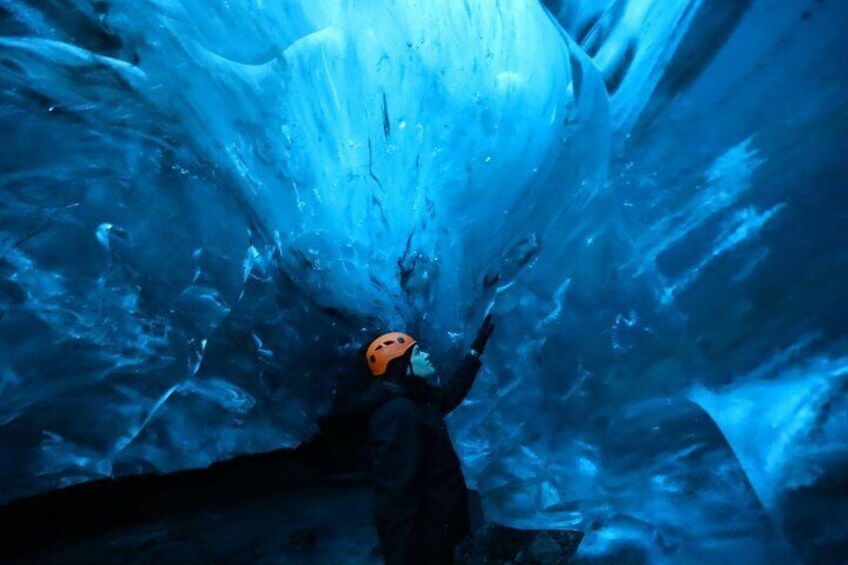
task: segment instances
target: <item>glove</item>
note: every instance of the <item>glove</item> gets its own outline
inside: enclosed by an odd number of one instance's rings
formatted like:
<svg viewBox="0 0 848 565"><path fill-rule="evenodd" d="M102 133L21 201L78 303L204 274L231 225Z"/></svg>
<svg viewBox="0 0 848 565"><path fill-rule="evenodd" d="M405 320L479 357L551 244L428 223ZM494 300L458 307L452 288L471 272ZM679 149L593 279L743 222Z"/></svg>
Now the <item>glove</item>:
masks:
<svg viewBox="0 0 848 565"><path fill-rule="evenodd" d="M489 339L494 330L494 325L491 320L492 317L490 313L485 318L470 348L479 355L482 355Z"/></svg>

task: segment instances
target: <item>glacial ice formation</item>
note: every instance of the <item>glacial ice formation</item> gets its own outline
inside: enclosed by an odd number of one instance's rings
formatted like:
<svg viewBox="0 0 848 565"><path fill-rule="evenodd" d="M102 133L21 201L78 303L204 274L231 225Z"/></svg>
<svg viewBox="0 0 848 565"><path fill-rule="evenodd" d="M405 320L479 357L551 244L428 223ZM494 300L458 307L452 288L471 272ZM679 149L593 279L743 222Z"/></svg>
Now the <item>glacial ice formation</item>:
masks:
<svg viewBox="0 0 848 565"><path fill-rule="evenodd" d="M846 200L848 5L836 1L702 0L228 0L0 0L0 501L100 477L200 467L231 456L297 445L314 434L316 419L363 386L354 361L359 347L380 330L403 328L419 337L447 370L485 312L492 311L498 327L478 384L450 422L470 483L481 491L488 516L515 526L576 527L588 531L581 550L587 556L641 555L649 562L726 562L742 549L755 560L812 561L846 545L846 434L848 247Z"/></svg>

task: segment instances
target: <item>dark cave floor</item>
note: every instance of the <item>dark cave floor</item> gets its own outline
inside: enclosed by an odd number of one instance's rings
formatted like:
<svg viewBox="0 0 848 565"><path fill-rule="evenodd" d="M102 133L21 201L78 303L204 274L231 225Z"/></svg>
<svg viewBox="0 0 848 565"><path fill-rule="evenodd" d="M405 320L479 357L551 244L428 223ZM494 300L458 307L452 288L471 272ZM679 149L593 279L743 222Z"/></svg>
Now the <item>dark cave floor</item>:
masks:
<svg viewBox="0 0 848 565"><path fill-rule="evenodd" d="M107 479L79 484L0 505L0 561L7 563L129 563L230 563L381 564L376 532L372 523L372 500L364 438L367 421L360 417L324 420L317 438L295 449L244 457L212 465L205 469ZM510 563L568 563L583 535L578 532L522 531L488 524L461 553L463 565ZM472 527L481 526L483 516L476 493L471 498Z"/></svg>
<svg viewBox="0 0 848 565"><path fill-rule="evenodd" d="M382 563L376 550L377 539L370 517L370 486L365 482L344 485L313 487L279 493L242 504L162 518L120 529L68 540L47 549L30 551L9 563L298 563L310 564L327 563L377 564Z"/></svg>

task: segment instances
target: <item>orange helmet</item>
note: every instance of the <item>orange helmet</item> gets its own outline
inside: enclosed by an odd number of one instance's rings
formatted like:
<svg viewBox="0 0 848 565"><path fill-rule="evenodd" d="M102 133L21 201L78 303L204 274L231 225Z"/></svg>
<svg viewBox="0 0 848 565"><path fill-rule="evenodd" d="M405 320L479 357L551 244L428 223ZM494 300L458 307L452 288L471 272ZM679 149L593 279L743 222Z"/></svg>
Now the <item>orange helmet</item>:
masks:
<svg viewBox="0 0 848 565"><path fill-rule="evenodd" d="M387 369L389 362L404 355L417 342L410 336L400 332L392 332L381 336L372 342L367 349L366 355L370 369L373 375L377 377L384 375Z"/></svg>

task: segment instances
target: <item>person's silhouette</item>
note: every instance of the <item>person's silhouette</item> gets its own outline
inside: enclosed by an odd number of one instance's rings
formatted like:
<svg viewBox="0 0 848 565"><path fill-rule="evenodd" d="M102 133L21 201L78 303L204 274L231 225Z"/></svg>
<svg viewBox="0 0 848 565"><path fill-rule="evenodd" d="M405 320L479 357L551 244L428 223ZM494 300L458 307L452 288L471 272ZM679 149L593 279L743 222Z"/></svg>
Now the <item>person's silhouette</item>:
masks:
<svg viewBox="0 0 848 565"><path fill-rule="evenodd" d="M435 371L426 354L411 336L397 332L386 334L373 341L366 351L366 360L376 380L368 394L377 402L368 427L375 495L375 519L385 564L452 564L454 548L469 532L467 492L459 461L446 427L444 416L460 404L470 389L481 366L480 357L494 328L491 317L487 315L467 355L450 379L439 385L430 384Z"/></svg>

